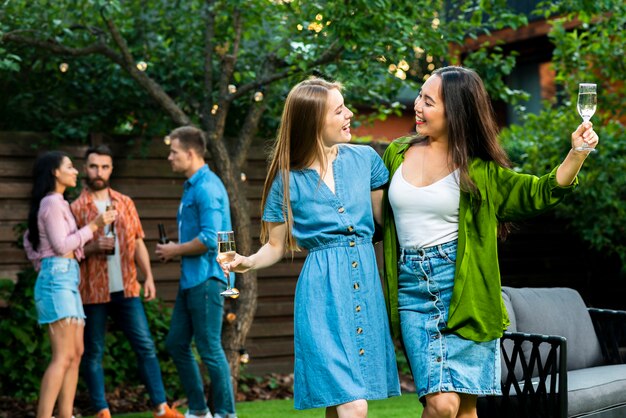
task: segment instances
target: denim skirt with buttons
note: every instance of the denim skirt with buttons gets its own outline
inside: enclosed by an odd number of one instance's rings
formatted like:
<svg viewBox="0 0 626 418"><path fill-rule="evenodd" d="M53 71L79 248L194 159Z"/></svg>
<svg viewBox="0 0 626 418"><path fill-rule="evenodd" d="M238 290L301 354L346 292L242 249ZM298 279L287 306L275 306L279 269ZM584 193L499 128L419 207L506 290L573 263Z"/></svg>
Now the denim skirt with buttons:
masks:
<svg viewBox="0 0 626 418"><path fill-rule="evenodd" d="M73 320L84 323L85 315L79 291L80 272L79 265L75 259L60 257L50 257L42 259L40 269L35 286L34 298L37 311L39 324L51 324L62 319Z"/></svg>
<svg viewBox="0 0 626 418"><path fill-rule="evenodd" d="M440 392L452 392L475 395L491 395L500 394L500 355L498 339L485 342L477 342L465 339L455 334L444 332L446 325L454 283L457 240L443 244L421 249L402 248L399 261L399 308L402 336L407 356L414 378L419 398L423 401L425 395Z"/></svg>

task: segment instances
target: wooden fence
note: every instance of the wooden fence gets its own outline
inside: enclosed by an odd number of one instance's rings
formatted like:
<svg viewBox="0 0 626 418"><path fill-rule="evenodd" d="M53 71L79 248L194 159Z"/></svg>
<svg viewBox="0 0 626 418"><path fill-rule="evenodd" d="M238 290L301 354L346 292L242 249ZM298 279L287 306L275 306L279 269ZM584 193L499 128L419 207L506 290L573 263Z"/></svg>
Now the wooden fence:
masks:
<svg viewBox="0 0 626 418"><path fill-rule="evenodd" d="M501 248L500 263L504 284L515 286L565 286L577 288L590 305L625 309L626 305L621 295L625 295L626 283L619 276L619 263L615 257L606 258L590 251L570 233L566 232L563 224L550 216L543 216L533 221L518 225L519 228ZM105 142L113 147L115 154L112 187L134 198L144 228L159 297L170 303L174 301L178 285L179 263L160 263L153 253L157 238L157 223L164 222L169 237L175 240L177 235L175 219L184 180L181 175L172 173L166 158L169 150L160 139L134 140L127 138L110 138L92 134L91 143ZM304 260L304 254L296 254L294 260L288 259L271 268L258 271L258 308L246 347L252 357L246 371L255 374L291 371L293 366L293 298L297 277ZM0 132L0 273L0 277L16 280L17 274L28 263L22 250L16 246L15 227L27 219L28 203L31 187L31 168L40 146L45 143L46 135L32 133ZM262 145L256 145L250 153L244 170L246 178L245 190L250 203L253 239L257 244L260 224L260 197L266 170L266 155ZM65 145L60 147L71 155L76 167L81 169L86 145Z"/></svg>

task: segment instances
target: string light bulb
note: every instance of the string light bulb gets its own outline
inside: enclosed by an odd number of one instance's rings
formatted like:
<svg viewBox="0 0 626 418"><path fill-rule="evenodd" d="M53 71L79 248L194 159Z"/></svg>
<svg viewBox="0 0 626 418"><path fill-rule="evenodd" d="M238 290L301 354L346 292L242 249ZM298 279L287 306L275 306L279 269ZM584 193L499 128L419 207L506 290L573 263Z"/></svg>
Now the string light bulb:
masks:
<svg viewBox="0 0 626 418"><path fill-rule="evenodd" d="M211 114L215 115L217 112L218 108L219 108L217 104L212 105Z"/></svg>
<svg viewBox="0 0 626 418"><path fill-rule="evenodd" d="M59 70L63 73L67 72L69 68L69 64L68 64L64 62L59 65Z"/></svg>
<svg viewBox="0 0 626 418"><path fill-rule="evenodd" d="M136 68L140 71L142 72L146 71L148 64L144 61L140 61L136 64Z"/></svg>
<svg viewBox="0 0 626 418"><path fill-rule="evenodd" d="M256 91L254 95L254 99L256 102L260 102L264 99L264 95L263 92L260 91Z"/></svg>
<svg viewBox="0 0 626 418"><path fill-rule="evenodd" d="M164 144L168 146L171 144L171 138L168 134L168 136L165 136L163 140Z"/></svg>
<svg viewBox="0 0 626 418"><path fill-rule="evenodd" d="M249 363L250 359L250 357L248 353L245 348L243 348L239 350L239 361L241 364L245 364Z"/></svg>
<svg viewBox="0 0 626 418"><path fill-rule="evenodd" d="M229 84L228 86L228 90L230 94L232 94L236 93L237 89L237 87L233 84Z"/></svg>
<svg viewBox="0 0 626 418"><path fill-rule="evenodd" d="M247 180L247 176L246 173L242 172L240 174L240 179L243 183L244 182Z"/></svg>

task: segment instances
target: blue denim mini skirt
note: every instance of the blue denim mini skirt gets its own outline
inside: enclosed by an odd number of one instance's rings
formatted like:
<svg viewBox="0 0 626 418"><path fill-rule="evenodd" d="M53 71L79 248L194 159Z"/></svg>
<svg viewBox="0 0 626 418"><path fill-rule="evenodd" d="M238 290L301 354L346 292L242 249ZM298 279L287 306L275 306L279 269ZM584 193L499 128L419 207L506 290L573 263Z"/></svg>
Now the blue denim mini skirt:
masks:
<svg viewBox="0 0 626 418"><path fill-rule="evenodd" d="M79 263L74 259L59 257L49 257L42 259L41 268L36 281L34 296L38 317L38 324L50 324L62 319L75 319L82 322L86 319L78 287L80 279Z"/></svg>
<svg viewBox="0 0 626 418"><path fill-rule="evenodd" d="M440 245L419 249L401 249L399 264L399 308L402 336L409 363L413 374L418 396L422 401L425 395L440 392L452 392L477 395L488 395L501 394L500 385L501 364L498 339L485 342L477 342L465 339L455 334L444 332L446 325L454 283L457 240Z"/></svg>

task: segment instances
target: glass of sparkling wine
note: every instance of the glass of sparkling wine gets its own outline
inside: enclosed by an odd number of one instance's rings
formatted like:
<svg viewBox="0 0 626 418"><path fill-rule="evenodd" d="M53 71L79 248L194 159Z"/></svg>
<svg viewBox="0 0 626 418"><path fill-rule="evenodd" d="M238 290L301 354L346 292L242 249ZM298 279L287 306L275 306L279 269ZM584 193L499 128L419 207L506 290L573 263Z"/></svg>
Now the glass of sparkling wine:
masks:
<svg viewBox="0 0 626 418"><path fill-rule="evenodd" d="M219 262L225 264L230 263L234 259L236 251L235 240L233 231L217 231L218 253L218 258ZM231 287L230 275L227 276L227 289L219 294L225 297L230 297L239 295L239 292L235 289Z"/></svg>
<svg viewBox="0 0 626 418"><path fill-rule="evenodd" d="M596 84L592 83L579 83L579 89L577 105L577 109L584 122L588 122L595 112L597 104L597 99ZM595 152L596 150L584 143L582 145L575 148L578 151L588 151Z"/></svg>

